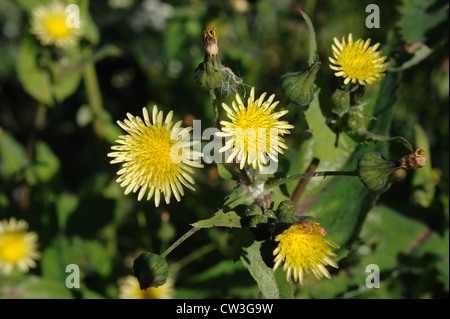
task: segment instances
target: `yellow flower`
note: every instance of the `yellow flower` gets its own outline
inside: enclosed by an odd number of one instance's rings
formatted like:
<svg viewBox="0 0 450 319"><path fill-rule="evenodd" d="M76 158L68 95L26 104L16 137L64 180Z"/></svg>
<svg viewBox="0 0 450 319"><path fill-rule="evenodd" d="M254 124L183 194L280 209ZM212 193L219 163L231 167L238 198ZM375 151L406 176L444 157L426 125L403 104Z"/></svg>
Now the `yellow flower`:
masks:
<svg viewBox="0 0 450 319"><path fill-rule="evenodd" d="M295 128L286 121L278 121L279 118L289 112L286 110L274 113L274 109L280 101L273 102L275 95L271 95L267 101L263 101L267 93L265 92L255 101L255 89L252 87L247 106L245 106L239 94L236 94L236 102L232 101L232 109L223 102L222 106L231 122L225 121L220 122L222 132L217 133L217 136L226 137L231 137L219 151L225 152L231 149L232 153L227 157L226 162L231 162L235 157L240 163L241 170L246 162L254 168L258 167L260 168L267 163L266 154L274 161L278 162L278 153L284 154L283 149L287 149L282 136L291 132L287 129Z"/></svg>
<svg viewBox="0 0 450 319"><path fill-rule="evenodd" d="M152 287L142 290L140 289L138 280L136 277L129 275L119 281L119 299L173 299L174 295L173 281L169 278L165 284L156 288Z"/></svg>
<svg viewBox="0 0 450 319"><path fill-rule="evenodd" d="M367 39L366 41L359 39L354 43L351 32L348 36L348 44L343 36L341 43L335 36L332 48L334 58L329 57L331 69L336 71L335 76L345 78L344 83L346 85L350 83L354 84L357 82L362 85L371 84L378 81L383 77L388 64L385 60L388 58L386 56L380 57L382 51L376 51L380 45L380 43L370 46L371 39Z"/></svg>
<svg viewBox="0 0 450 319"><path fill-rule="evenodd" d="M28 224L26 221L22 220L17 221L15 218L11 218L8 222L7 220L0 221L0 270L7 275L11 274L12 270L16 267L22 272L28 272L29 268L33 268L37 266L35 261L41 256L37 250L37 245L38 237L36 233L32 232L27 232Z"/></svg>
<svg viewBox="0 0 450 319"><path fill-rule="evenodd" d="M31 27L31 33L35 34L43 46L54 45L60 48L64 48L78 44L79 39L82 33L80 27L72 26L67 24L67 20L69 16L70 12L66 12L65 6L59 2L54 2L49 5L41 5L32 10Z"/></svg>
<svg viewBox="0 0 450 319"><path fill-rule="evenodd" d="M303 273L309 274L310 269L317 279L321 279L324 276L330 279L332 278L324 265L329 265L338 269L338 265L327 256L337 257L326 244L338 249L340 247L336 244L323 238L326 232L319 224L313 224L305 222L296 222L282 233L276 236L275 241L279 242L278 246L273 252L275 264L273 270L274 271L284 262L283 270L287 272L287 281L289 281L292 273L295 282L299 278L301 285L303 282Z"/></svg>
<svg viewBox="0 0 450 319"><path fill-rule="evenodd" d="M121 187L126 187L125 194L134 193L139 189L138 200L142 199L148 189L147 201L155 196L155 205L159 207L161 191L167 204L169 204L172 193L179 202L184 194L182 185L190 189L196 190L190 185L196 183L190 175L195 173L191 167L203 167L199 160L202 154L190 149L194 142L189 141L189 133L193 127L181 129L182 120L172 125L173 110L169 112L163 124L163 112L159 111L155 104L152 115L152 123L150 120L147 108L143 107L143 120L128 113L124 122L117 121L118 125L128 133L119 137L116 141L119 145L115 145L110 148L116 151L108 154L109 157L115 157L110 164L123 163L122 168L116 173L120 176L117 180Z"/></svg>

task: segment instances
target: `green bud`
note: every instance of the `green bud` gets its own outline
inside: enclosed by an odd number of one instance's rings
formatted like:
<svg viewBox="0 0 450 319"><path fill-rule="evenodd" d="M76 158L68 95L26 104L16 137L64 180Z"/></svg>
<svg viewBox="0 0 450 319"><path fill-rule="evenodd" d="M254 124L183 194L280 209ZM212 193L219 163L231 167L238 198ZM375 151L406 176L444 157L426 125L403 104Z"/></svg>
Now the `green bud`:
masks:
<svg viewBox="0 0 450 319"><path fill-rule="evenodd" d="M245 211L244 216L247 217L258 215L260 215L262 214L262 210L260 206L256 204L251 204L249 207L248 205Z"/></svg>
<svg viewBox="0 0 450 319"><path fill-rule="evenodd" d="M279 221L282 222L286 222L292 219L291 218L291 217L296 216L297 211L297 207L295 203L290 200L286 200L282 202L281 202L278 207L276 211L276 215Z"/></svg>
<svg viewBox="0 0 450 319"><path fill-rule="evenodd" d="M254 228L258 226L259 224L263 224L268 223L268 217L263 215L256 215L252 217L249 222L249 226L250 228Z"/></svg>
<svg viewBox="0 0 450 319"><path fill-rule="evenodd" d="M167 263L164 258L156 254L150 253L142 253L139 257L135 259L133 266L134 271L135 275L138 279L140 285L140 289L144 290L151 287L157 287L162 285L166 282L168 275L168 267Z"/></svg>
<svg viewBox="0 0 450 319"><path fill-rule="evenodd" d="M276 218L276 216L273 210L269 209L266 209L263 214L263 216L266 216L267 218L275 220Z"/></svg>
<svg viewBox="0 0 450 319"><path fill-rule="evenodd" d="M369 152L363 154L358 160L358 165L357 163L359 177L361 181L365 186L371 190L376 191L380 190L385 187L389 179L390 175L396 171L396 163L385 159L377 152Z"/></svg>
<svg viewBox="0 0 450 319"><path fill-rule="evenodd" d="M322 62L318 61L308 67L305 71L288 73L284 74L281 78L281 83L282 89L286 97L292 102L298 105L306 111L307 108L314 98L315 90L314 84L317 73Z"/></svg>
<svg viewBox="0 0 450 319"><path fill-rule="evenodd" d="M217 55L210 55L206 54L203 62L199 64L199 65L195 71L195 78L198 84L203 88L207 88L209 89L221 87L223 82L225 79L227 74L224 72L224 68L220 60Z"/></svg>
<svg viewBox="0 0 450 319"><path fill-rule="evenodd" d="M355 102L358 104L366 104L368 103L375 97L379 90L379 84L380 83L376 82L375 83L362 86L361 90L362 91L358 90L358 93L355 94Z"/></svg>
<svg viewBox="0 0 450 319"><path fill-rule="evenodd" d="M341 117L346 113L349 111L350 105L350 96L349 92L343 90L339 90L339 89L334 92L332 96L332 100L334 105L334 109L331 111Z"/></svg>
<svg viewBox="0 0 450 319"><path fill-rule="evenodd" d="M365 123L365 118L364 116L359 109L351 107L349 110L345 115L344 117L344 121L346 129L350 131L352 130L356 130L365 128L366 122Z"/></svg>

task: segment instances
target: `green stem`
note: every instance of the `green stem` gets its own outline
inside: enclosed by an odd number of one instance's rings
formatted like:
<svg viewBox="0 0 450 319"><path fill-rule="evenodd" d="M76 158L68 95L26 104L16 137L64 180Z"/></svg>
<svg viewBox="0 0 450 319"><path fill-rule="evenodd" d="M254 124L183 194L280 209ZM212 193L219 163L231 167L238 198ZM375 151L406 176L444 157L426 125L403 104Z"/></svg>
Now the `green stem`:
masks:
<svg viewBox="0 0 450 319"><path fill-rule="evenodd" d="M95 116L93 124L96 135L101 139L105 139L105 132L104 128L103 123L99 117L98 117L103 109L102 99L99 87L98 80L95 69L95 66L93 62L87 62L85 65L83 74L87 95L88 102Z"/></svg>
<svg viewBox="0 0 450 319"><path fill-rule="evenodd" d="M161 255L162 258L166 258L168 254L178 246L185 240L195 233L201 228L199 227L194 227L187 232L174 243Z"/></svg>
<svg viewBox="0 0 450 319"><path fill-rule="evenodd" d="M215 120L216 126L220 131L221 128L219 118L219 113L216 101L216 97L214 88L211 88L210 90L210 94L211 100L213 107Z"/></svg>
<svg viewBox="0 0 450 319"><path fill-rule="evenodd" d="M307 173L299 174L294 175L279 179L266 184L266 190L269 189L282 185L290 181L298 179L303 179L316 177L323 176L323 177L330 176L358 176L359 171L357 170L353 170L355 171L323 171Z"/></svg>

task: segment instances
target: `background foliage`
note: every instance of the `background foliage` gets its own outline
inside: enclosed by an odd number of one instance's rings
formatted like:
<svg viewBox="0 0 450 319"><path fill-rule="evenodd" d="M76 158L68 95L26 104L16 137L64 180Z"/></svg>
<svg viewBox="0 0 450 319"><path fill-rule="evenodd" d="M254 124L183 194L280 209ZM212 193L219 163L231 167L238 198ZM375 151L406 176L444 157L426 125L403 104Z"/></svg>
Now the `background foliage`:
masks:
<svg viewBox="0 0 450 319"><path fill-rule="evenodd" d="M398 175L388 191L372 198L370 205L357 200L365 191L358 181L345 176L329 187L319 200L307 205L305 213L318 217L335 243L343 236L353 238L339 261L340 269L332 273L332 280L307 280L305 286L295 291L297 298L448 298L449 273L448 256L448 126L448 2L439 0L381 1L279 1L194 1L124 0L92 1L81 9L89 21L84 41L70 57L80 67L67 71L60 60L54 64L56 79L46 79L33 57L36 40L29 33L29 13L38 1L4 0L0 7L0 218L14 217L27 220L31 229L39 234L39 244L42 255L37 268L8 282L0 277L0 298L117 298L117 280L132 273L132 262L141 251L162 252L198 220L210 217L222 204L235 185L234 181L222 179L216 166L212 164L196 172L197 192L188 192L181 201L155 209L153 202L137 202L134 195L125 196L115 181L117 167L110 164L106 156L112 143L121 132L115 121L124 119L127 111L138 116L142 107L156 104L166 111L171 110L189 126L194 119L202 119L202 128L214 126L214 116L208 91L198 88L193 72L205 55L200 36L204 28L214 26L218 31L221 61L260 92L273 92L282 101L280 78L286 72L304 70L308 65L308 30L297 8L303 8L315 26L319 58L323 63L317 78L320 105L325 116L331 117L331 95L338 84L327 64L333 38L353 33L354 38L369 38L397 62L382 84L392 89L378 105L389 105L392 113L374 123L392 136L404 136L416 146L426 148L431 161L423 169ZM168 256L170 272L175 276L176 298L256 298L261 296L255 283L241 261L233 262L233 230L212 228L199 231ZM287 140L289 148L279 170L291 174L304 172L309 162L297 160L305 157L309 138L304 113L292 108L286 118L297 127ZM72 263L79 264L82 276L81 289L65 288L65 266ZM368 3L377 3L381 12L381 28L367 30L365 8ZM368 290L365 285L367 264L377 264L381 271L381 288ZM323 180L308 185L304 198L310 198ZM359 210L369 210L358 221L345 213ZM233 97L221 92L218 99L228 103ZM97 77L100 96L91 91ZM353 233L348 221L358 224L358 232ZM354 170L355 157L344 165ZM325 134L327 144L335 145L329 135ZM243 86L240 94L249 93L249 87ZM384 153L394 154L396 149L384 149ZM289 192L296 186L286 185Z"/></svg>

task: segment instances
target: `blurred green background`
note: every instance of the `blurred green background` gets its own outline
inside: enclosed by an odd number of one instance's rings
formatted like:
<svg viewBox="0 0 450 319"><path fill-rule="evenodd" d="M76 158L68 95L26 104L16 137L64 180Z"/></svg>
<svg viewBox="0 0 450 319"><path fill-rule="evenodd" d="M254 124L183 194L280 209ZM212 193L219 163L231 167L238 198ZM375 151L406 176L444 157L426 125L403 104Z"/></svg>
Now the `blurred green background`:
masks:
<svg viewBox="0 0 450 319"><path fill-rule="evenodd" d="M92 100L82 64L55 84L62 92L51 105L38 98L42 81L19 70L28 61L22 50L25 45L35 45L34 36L29 33L31 7L48 1L1 0L0 5L0 219L11 217L28 221L32 230L38 233L41 257L36 268L25 274L15 276L11 282L0 276L0 298L118 298L118 279L133 273L132 262L142 250L161 253L176 239L190 229L189 224L209 217L219 208L236 183L222 180L214 163L196 171L196 192L187 191L181 202L155 208L152 201L137 202L135 194L125 195L114 179L119 165L111 165L106 155L121 131L114 121L125 119L127 111L140 117L142 107L156 104L166 113L170 110L188 126L195 119L202 119L202 129L214 126L214 117L208 90L201 89L194 80L194 71L205 55L201 35L205 27L217 28L221 61L243 79L246 86L240 87L241 96L256 86L258 94L267 91L281 100L280 77L288 71L299 71L307 67L308 51L307 27L297 9L302 8L310 17L316 30L319 57L323 63L317 78L324 115L328 115L331 93L339 86L328 65L333 38L353 33L354 39L369 38L382 44L394 35L402 40L399 50L407 61L424 44L433 50L425 58L402 72L391 129L391 136L402 136L427 149L430 160L422 171L399 174L389 191L381 195L376 206L369 214L352 252L339 262L340 270L332 272L333 280L307 281L305 287L296 291L296 298L448 298L449 280L448 209L449 189L448 140L449 112L448 2L436 0L356 1L316 1L266 0L192 1L124 0L90 1L88 34L82 42L77 62L88 60L94 64L101 95ZM256 284L240 262L232 262L232 238L228 229L200 230L170 254L167 261L175 280L176 298L260 298ZM82 276L80 289L67 289L64 285L66 264L79 264ZM381 288L368 290L365 285L365 266L376 263L381 269ZM380 9L380 28L366 29L366 5L376 3ZM219 103L231 101L233 97L218 93ZM290 112L287 118L293 122L298 114Z"/></svg>

